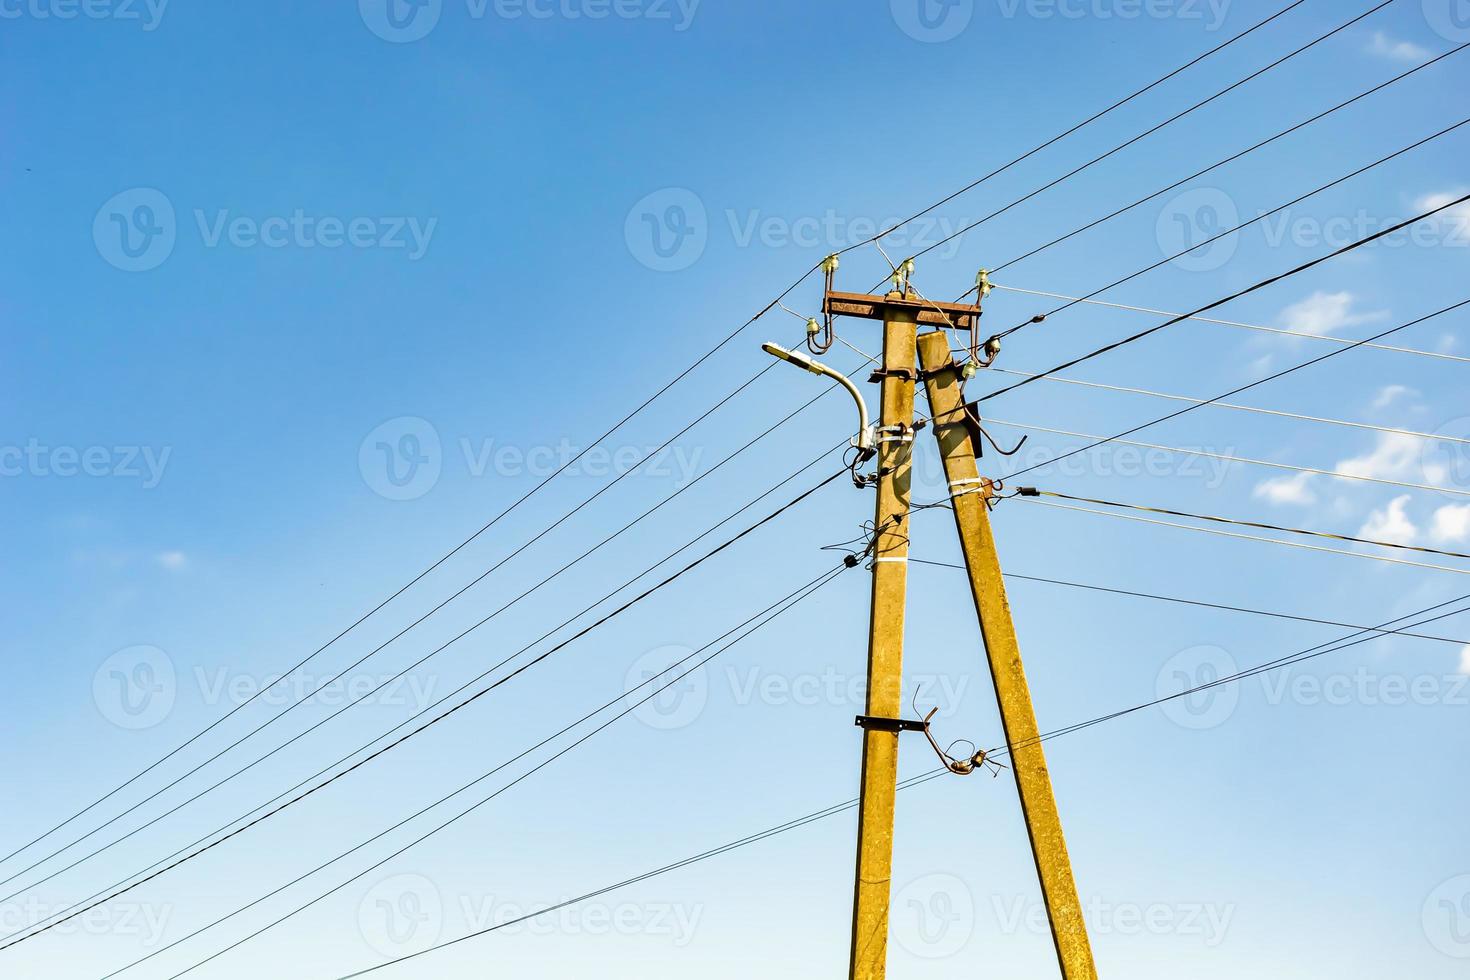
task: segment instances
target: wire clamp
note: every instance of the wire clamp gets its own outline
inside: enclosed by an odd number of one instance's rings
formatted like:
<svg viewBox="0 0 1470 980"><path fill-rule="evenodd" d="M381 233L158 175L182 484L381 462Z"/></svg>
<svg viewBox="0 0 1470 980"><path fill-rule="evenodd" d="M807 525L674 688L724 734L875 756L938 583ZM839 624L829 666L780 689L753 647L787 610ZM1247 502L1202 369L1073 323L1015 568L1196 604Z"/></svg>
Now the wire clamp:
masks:
<svg viewBox="0 0 1470 980"><path fill-rule="evenodd" d="M904 719L894 719L863 715L858 715L855 719L855 726L868 731L874 731L892 733L899 733L907 731L918 732L927 732L928 725L927 721L919 721Z"/></svg>

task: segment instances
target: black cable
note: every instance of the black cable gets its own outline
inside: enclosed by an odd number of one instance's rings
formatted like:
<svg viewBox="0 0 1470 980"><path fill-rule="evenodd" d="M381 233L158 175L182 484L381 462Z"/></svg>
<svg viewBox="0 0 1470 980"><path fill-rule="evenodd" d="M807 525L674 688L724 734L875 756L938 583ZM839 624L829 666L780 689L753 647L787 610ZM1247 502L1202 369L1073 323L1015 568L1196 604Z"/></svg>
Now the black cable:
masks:
<svg viewBox="0 0 1470 980"><path fill-rule="evenodd" d="M142 881L128 883L130 879L145 875L229 829L233 824L251 817L348 761L377 742L427 714L551 637L646 576L803 474L834 452L837 447L831 447L817 456L663 557L508 656L384 733L373 738L242 816L202 836L139 872L135 873L48 917L58 921L78 910L83 910L97 899L112 894L126 885L130 888ZM0 950L23 933L43 924L57 924L57 922L32 924L0 938Z"/></svg>
<svg viewBox="0 0 1470 980"><path fill-rule="evenodd" d="M836 385L826 389L769 427L707 470L588 549L497 608L470 627L356 698L348 702L243 767L108 843L20 889L14 894L0 898L0 903L10 900L80 865L164 819L263 762L405 676L410 672L480 628L590 556L719 470L835 389ZM135 806L129 813L180 782L278 720L313 696L309 694L282 712ZM410 630L415 623L316 689L318 693ZM123 813L35 863L35 867L123 817ZM510 558L512 554L435 608L440 608L481 580ZM0 882L5 885L24 871ZM662 451L662 447L649 454L649 458ZM416 622L423 622L432 610ZM615 480L602 489L611 488ZM619 479L634 470L627 470Z"/></svg>
<svg viewBox="0 0 1470 980"><path fill-rule="evenodd" d="M1329 182L1228 229L1224 230L1185 249L1079 297L1068 301L1044 314L1038 314L995 335L993 339L1002 340L1031 325L1042 323L1067 310L1173 262L1189 253L1197 251L1253 225L1260 223L1300 203L1343 184L1469 124L1470 117L1413 143L1341 177Z"/></svg>
<svg viewBox="0 0 1470 980"><path fill-rule="evenodd" d="M800 603L841 574L845 567L840 565L826 571L633 688L626 691L525 750L400 821L243 906L100 978L106 980L141 964L264 902L415 820L572 731L647 686L761 619L761 621L605 722L513 780L353 876L332 886L329 890L174 976L181 976L288 920L461 820L544 767L562 757L661 694Z"/></svg>
<svg viewBox="0 0 1470 980"><path fill-rule="evenodd" d="M1080 731L1163 704L1212 689L1334 653L1401 632L1385 628L1395 623L1432 612L1453 604L1470 601L1470 593L1388 621L1378 627L1368 628L1231 675L1186 690L1050 732L1035 739L1012 746L997 747L992 753L1012 754L1016 748L1026 747ZM1412 623L1411 628L1419 627L1470 611L1470 606L1463 607ZM1374 635L1361 636L1362 632Z"/></svg>
<svg viewBox="0 0 1470 980"><path fill-rule="evenodd" d="M1221 524L1300 535L1373 546L1462 559L1470 559L1470 554L1427 547L1364 538L1347 535L1209 515L1204 515L1169 509L1077 496L1046 490L1038 490L1037 495L1113 508L1139 511ZM1031 494L1022 492L1019 499L1031 499Z"/></svg>
<svg viewBox="0 0 1470 980"><path fill-rule="evenodd" d="M264 694L319 655L472 543L577 462L587 453L620 429L674 386L692 373L749 327L775 307L819 268L818 263L809 269L758 312L704 353L630 412L484 525L332 638L263 687L161 757L89 804L36 837L0 858L1 864L73 822L170 759Z"/></svg>
<svg viewBox="0 0 1470 980"><path fill-rule="evenodd" d="M577 632L445 711L320 783L209 844L88 906L57 919L25 935L0 945L2 950L40 935L188 862L314 794L473 703L526 671L729 548L846 474L844 467L707 553Z"/></svg>
<svg viewBox="0 0 1470 980"><path fill-rule="evenodd" d="M1025 203L1152 135L1175 122L1199 110L1354 25L1396 1L1382 0L1377 5L1271 63L1110 150L994 212L927 246L909 258L916 259Z"/></svg>
<svg viewBox="0 0 1470 980"><path fill-rule="evenodd" d="M1152 335L1162 330L1266 288L1400 231L1411 225L1469 201L1470 193L1457 199L1351 243L1326 255L1320 256L1290 270L1268 278L1188 313L1173 317L1162 323L1067 361L1041 373L988 393L968 404L972 407L1023 387L1043 378L1058 373ZM1337 353L1353 348L1341 348Z"/></svg>
<svg viewBox="0 0 1470 980"><path fill-rule="evenodd" d="M841 249L839 255L879 241L906 224L926 215L1018 165L1145 94L1201 62L1277 20L1301 5L1306 0L1296 0L1279 11L1152 82L998 168L973 181L951 194L868 239Z"/></svg>
<svg viewBox="0 0 1470 980"><path fill-rule="evenodd" d="M1175 419L1198 409L1233 396L1379 340L1396 333L1413 327L1450 312L1470 305L1470 298L1434 312L1311 359L1179 410L1070 451L1041 463L1035 464L1010 474L1010 479L1094 449L1118 439L1123 439L1156 425Z"/></svg>
<svg viewBox="0 0 1470 980"><path fill-rule="evenodd" d="M601 896L764 840L856 808L861 800L852 799L708 850L684 859L564 901L560 903L412 953L342 976L337 980L349 980L518 924ZM898 782L897 790L912 788L948 774L948 769L942 768Z"/></svg>
<svg viewBox="0 0 1470 980"><path fill-rule="evenodd" d="M990 270L992 276L1055 246L1093 229L1142 205L1303 129L1470 47L1467 43L1420 64L1333 107L1307 119L1203 169L1070 232L1003 263ZM1469 123L1468 119L1443 131L1428 139L1434 139ZM1398 152L1403 153L1418 147L1421 143ZM1045 314L1043 318L1055 315L1061 309ZM1335 185L1318 189L1314 194ZM998 336L1004 337L1014 329ZM1237 228L1226 234L1241 230ZM1378 163L1386 162L1390 157ZM963 295L968 296L972 290Z"/></svg>

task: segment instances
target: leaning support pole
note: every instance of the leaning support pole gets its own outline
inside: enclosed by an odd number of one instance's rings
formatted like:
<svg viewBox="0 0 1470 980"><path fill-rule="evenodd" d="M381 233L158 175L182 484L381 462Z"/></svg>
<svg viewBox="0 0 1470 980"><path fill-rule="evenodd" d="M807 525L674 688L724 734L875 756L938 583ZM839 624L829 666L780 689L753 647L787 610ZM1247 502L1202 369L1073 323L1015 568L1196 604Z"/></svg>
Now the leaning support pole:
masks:
<svg viewBox="0 0 1470 980"><path fill-rule="evenodd" d="M912 299L906 306L885 306L881 410L877 440L878 474L868 667L867 716L897 720L902 710L901 680L909 524L917 317ZM869 727L863 731L863 755L850 972L852 980L882 980L886 972L899 732ZM887 299L904 300L903 294L893 292Z"/></svg>
<svg viewBox="0 0 1470 980"><path fill-rule="evenodd" d="M979 478L973 424L962 405L959 377L945 333L933 332L918 338L918 348L934 427L950 490L956 523L1000 709L1006 740L1063 978L1067 980L1095 980L1097 974L1025 674L990 523L987 502L991 486Z"/></svg>

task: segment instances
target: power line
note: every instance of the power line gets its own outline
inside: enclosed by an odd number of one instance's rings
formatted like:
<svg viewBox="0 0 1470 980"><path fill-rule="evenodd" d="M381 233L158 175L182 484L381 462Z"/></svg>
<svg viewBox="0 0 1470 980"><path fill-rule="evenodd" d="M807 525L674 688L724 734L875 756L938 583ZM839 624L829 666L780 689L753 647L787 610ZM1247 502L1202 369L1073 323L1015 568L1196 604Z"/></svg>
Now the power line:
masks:
<svg viewBox="0 0 1470 980"><path fill-rule="evenodd" d="M718 471L831 392L834 387L826 389L763 431L705 471L597 543L494 610L470 627L401 670L239 769L119 837L3 898L0 902L8 901L80 865L164 819L263 762L372 696L376 692L390 686L427 661L476 631L637 525ZM307 695L286 709L125 812L102 824L0 883L4 884L61 853L155 798L257 734L311 697ZM325 689L428 617L432 611L317 688L313 694ZM492 572L508 557L435 608L441 608ZM635 470L629 470L618 476L619 480ZM648 454L652 459L663 447Z"/></svg>
<svg viewBox="0 0 1470 980"><path fill-rule="evenodd" d="M821 453L727 515L604 595L598 598L524 646L384 733L369 740L256 808L197 839L139 872L133 874L50 916L58 922L79 910L84 911L96 900L126 886L130 888L142 882L128 883L130 879L146 875L220 834L227 832L233 824L250 818L348 761L380 740L431 713L435 709L553 636L591 611L614 597L805 473L841 447L840 443ZM10 940L41 922L0 938L0 950ZM282 744L271 754L286 747Z"/></svg>
<svg viewBox="0 0 1470 980"><path fill-rule="evenodd" d="M1266 543L1303 550L1457 574L1470 574L1470 570L1354 551L1311 545L1305 543L1198 526L1066 504L1060 504L1029 498L1016 498L1027 499L1040 506L1164 527L1186 530L1259 543Z"/></svg>
<svg viewBox="0 0 1470 980"><path fill-rule="evenodd" d="M1163 508L1077 496L1048 490L1023 491L1019 494L1023 499L1034 494L1074 502L1085 503L1117 509L1124 509L1222 524L1333 540L1440 556L1470 560L1469 554L1422 546L1356 537L1342 534L1296 528L1246 520L1199 514Z"/></svg>
<svg viewBox="0 0 1470 980"><path fill-rule="evenodd" d="M1418 325L1445 314L1470 305L1470 298L1356 342L1350 346L1331 351L1223 393L1215 398L1192 404L1173 413L1140 424L1085 446L1067 452L1044 463L1028 467L1011 474L1011 478L1092 450L1115 440L1125 438L1151 427L1177 418L1210 404L1214 404L1233 396L1348 352L1364 345Z"/></svg>
<svg viewBox="0 0 1470 980"><path fill-rule="evenodd" d="M843 467L768 515L744 529L715 548L593 622L442 713L434 717L329 778L209 844L88 906L49 923L24 936L0 944L2 950L35 937L174 869L307 798L449 717L528 670L726 550L849 472Z"/></svg>
<svg viewBox="0 0 1470 980"><path fill-rule="evenodd" d="M1200 450L1119 439L1111 441L1119 445L1228 462L1267 467L1303 474L1324 476L1349 481L1365 482L1401 488L1464 496L1470 496L1470 491L1440 486L1400 481L1233 455ZM988 417L985 424L1091 440L1103 438L1095 435L1048 427L1011 422Z"/></svg>
<svg viewBox="0 0 1470 980"><path fill-rule="evenodd" d="M180 977L234 949L300 913L463 819L533 774L557 760L672 687L815 593L842 573L846 567L840 565L825 572L674 663L647 680L607 702L529 748L382 831L239 908L101 978L108 980L161 954L246 911L379 840L456 797L579 727L638 691L688 663L717 644L724 644L600 725L518 777L378 861L331 887L324 893L175 975Z"/></svg>
<svg viewBox="0 0 1470 980"><path fill-rule="evenodd" d="M1212 310L1271 286L1396 233L1420 221L1470 201L1469 193L1445 204L1426 211L1414 217L1367 236L1325 255L1320 256L1287 271L1270 277L1183 315L1174 318L1064 362L1044 372L1042 376L1050 376L1143 339L1196 315ZM977 399L976 404L990 400L1033 383L1038 378L1028 378L1019 382L986 394Z"/></svg>
<svg viewBox="0 0 1470 980"><path fill-rule="evenodd" d="M1042 735L1035 741L1044 742L1062 736L1079 732L1141 711L1222 686L1227 685L1354 647L1370 641L1398 634L1399 630L1386 629L1396 623L1433 612L1458 603L1470 601L1470 595L1464 595L1391 620L1369 630L1363 630L1306 649L1222 678ZM1463 607L1436 615L1411 624L1408 628L1416 628L1470 611L1470 606ZM999 746L992 752L1009 754L1014 748L1021 747L1018 742L1018 746ZM1373 635L1363 636L1366 631Z"/></svg>
<svg viewBox="0 0 1470 980"><path fill-rule="evenodd" d="M1383 0L1370 9L1269 64L1145 131L1051 182L1033 191L1003 208L971 223L916 252L911 258L917 258L956 239L1100 163L1219 99L1353 26L1395 1Z"/></svg>
<svg viewBox="0 0 1470 980"><path fill-rule="evenodd" d="M1128 597L1145 599L1220 611L1225 611L1309 624L1373 631L1377 628L1337 621L1209 601L1172 596L1051 578L1005 572L1005 577L1015 580ZM1470 639L1448 637L1399 631L1393 635L1460 646L1470 645ZM964 571L966 565L911 558L911 564Z"/></svg>
<svg viewBox="0 0 1470 980"><path fill-rule="evenodd" d="M975 180L956 191L870 238L839 250L839 254L845 254L858 248L877 243L904 225L928 214L1020 164L1105 116L1135 100L1194 66L1279 19L1306 1L1296 0L1277 12L1150 83L996 169Z"/></svg>
<svg viewBox="0 0 1470 980"><path fill-rule="evenodd" d="M1318 416L1224 402L1217 399L1201 399L1135 387L1123 386L1000 368L990 368L995 372L1015 376L1090 388L1145 396L1188 403L1197 407L1209 406L1222 409L1350 428L1386 434L1406 436L1431 441L1440 441L1470 446L1470 439L1444 434L1430 433L1369 423Z"/></svg>
<svg viewBox="0 0 1470 980"><path fill-rule="evenodd" d="M1088 304L1102 307L1159 316L1180 316L1177 312L1145 307L1122 304L1046 291L1028 289L992 282L992 289ZM1281 336L1325 342L1348 346L1354 343L1352 339L1288 329L1276 328L1236 321L1195 316L1190 316L1186 318L1199 322L1272 334ZM1470 364L1470 358L1454 354L1387 345L1366 343L1361 345L1365 348Z"/></svg>

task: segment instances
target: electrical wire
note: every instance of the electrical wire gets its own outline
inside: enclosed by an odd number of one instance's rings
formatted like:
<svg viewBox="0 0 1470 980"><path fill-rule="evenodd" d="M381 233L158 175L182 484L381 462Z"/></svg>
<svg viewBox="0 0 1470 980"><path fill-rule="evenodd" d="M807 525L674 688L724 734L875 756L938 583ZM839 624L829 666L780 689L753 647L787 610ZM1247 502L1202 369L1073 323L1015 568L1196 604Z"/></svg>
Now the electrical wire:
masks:
<svg viewBox="0 0 1470 980"><path fill-rule="evenodd" d="M1396 0L1382 0L1373 7L1258 70L1098 156L1077 168L1018 199L1005 207L967 225L915 253L910 259L916 259L958 238L1070 179L1210 104L1328 40L1388 6Z"/></svg>
<svg viewBox="0 0 1470 980"><path fill-rule="evenodd" d="M564 564L482 618L468 628L391 676L375 684L368 690L237 770L147 821L133 828L121 836L22 888L13 894L0 898L0 902L8 901L88 861L175 813L265 761L354 707L369 700L376 692L389 687L432 658L470 635L604 547L715 473L840 386L832 385L763 431L705 471L576 557ZM267 722L169 785L175 785L269 725ZM330 685L367 659L363 657L354 665L321 686L318 691ZM34 867L85 839L89 834L74 841L69 845L42 858ZM126 814L120 814L111 821L96 828L95 833ZM154 797L150 797L135 806L134 811ZM272 721L284 716L284 712L274 717ZM304 699L290 707L300 706ZM385 642L378 650L387 647ZM170 787L164 787L157 795ZM13 880L14 876L1 884Z"/></svg>
<svg viewBox="0 0 1470 980"><path fill-rule="evenodd" d="M1315 625L1321 625L1365 631L1389 632L1350 623L1209 601L1179 597L1059 579L1014 573L1003 573L1007 579L1141 599L1146 599L1168 603ZM1462 646L1470 645L1470 638L1456 638L1399 631L1391 635ZM966 565L920 559L910 557L911 564L953 570L966 571Z"/></svg>
<svg viewBox="0 0 1470 980"><path fill-rule="evenodd" d="M715 548L560 642L458 703L317 785L296 796L209 844L88 906L42 926L27 934L0 945L0 951L33 938L172 870L307 798L397 747L514 679L523 673L700 566L782 515L847 473L845 466L765 517L747 527Z"/></svg>
<svg viewBox="0 0 1470 980"><path fill-rule="evenodd" d="M1030 466L1011 474L1012 478L1090 451L1115 440L1126 438L1151 427L1173 420L1207 405L1216 404L1225 399L1315 365L1353 350L1470 305L1470 298L1355 342L1350 346L1337 349L1227 391L1216 397L1189 405L1177 411L1124 430L1114 435L1067 452L1043 463Z"/></svg>
<svg viewBox="0 0 1470 980"><path fill-rule="evenodd" d="M1107 308L1167 317L1181 315L1176 312L1117 303L1084 297L993 283L992 289L1086 304ZM1242 322L1204 317L1190 316L1186 319L1204 323L1261 332L1280 336L1326 342L1347 346L1355 343L1352 339L1302 331L1270 327ZM1470 364L1470 357L1405 347L1366 343L1364 348Z"/></svg>
<svg viewBox="0 0 1470 980"><path fill-rule="evenodd" d="M1432 555L1470 560L1469 554L1423 546L1356 537L1343 534L1296 528L1246 520L1199 514L1163 508L1078 496L1047 490L1038 490L1034 493L1046 497L1119 509L1123 509L1221 524L1327 539L1349 543L1363 544L1384 548L1403 550ZM1021 497L1026 498L1031 495L1023 490Z"/></svg>
<svg viewBox="0 0 1470 980"><path fill-rule="evenodd" d="M1327 254L1320 256L1287 271L1270 277L1192 311L1188 314L1172 318L1154 326L1064 362L1043 373L1042 377L1056 374L1146 338L1191 317L1217 308L1271 286L1377 241L1442 212L1470 201L1470 193L1442 205L1438 206L1397 224L1359 239ZM1039 378L1029 378L981 396L975 403L987 401L1031 384Z"/></svg>
<svg viewBox="0 0 1470 980"><path fill-rule="evenodd" d="M871 244L875 244L905 225L924 216L951 202L992 179L999 176L1082 129L1130 103L1210 57L1272 23L1303 4L1306 0L1296 0L1280 10L1150 83L996 169L973 181L956 191L869 238L840 250L838 254L843 254Z"/></svg>
<svg viewBox="0 0 1470 980"><path fill-rule="evenodd" d="M59 920L124 887L131 879L145 876L220 834L226 833L235 823L245 821L350 760L360 752L370 749L373 744L414 722L532 649L644 578L811 469L838 449L840 444L823 452L643 570L550 629L537 638L384 733L377 736L240 817L202 836L137 873L130 875L37 923L0 938L0 947L36 926Z"/></svg>
<svg viewBox="0 0 1470 980"><path fill-rule="evenodd" d="M1114 441L1118 445L1227 462L1266 467L1302 474L1322 476L1349 481L1364 482L1401 488L1470 497L1470 491L1435 485L1421 484L1362 475L1200 450L1119 439ZM1048 427L1011 422L988 417L985 424L1096 441L1103 437L1095 435Z"/></svg>
<svg viewBox="0 0 1470 980"><path fill-rule="evenodd" d="M724 644L697 662L523 774L369 866L265 926L173 976L180 977L272 929L451 826L537 772L566 755L672 687L805 600L841 574L846 568L840 565L826 571L633 688L626 691L534 745L400 821L243 906L100 978L109 980L237 916L383 838L581 726L653 682L678 669L718 644Z"/></svg>

